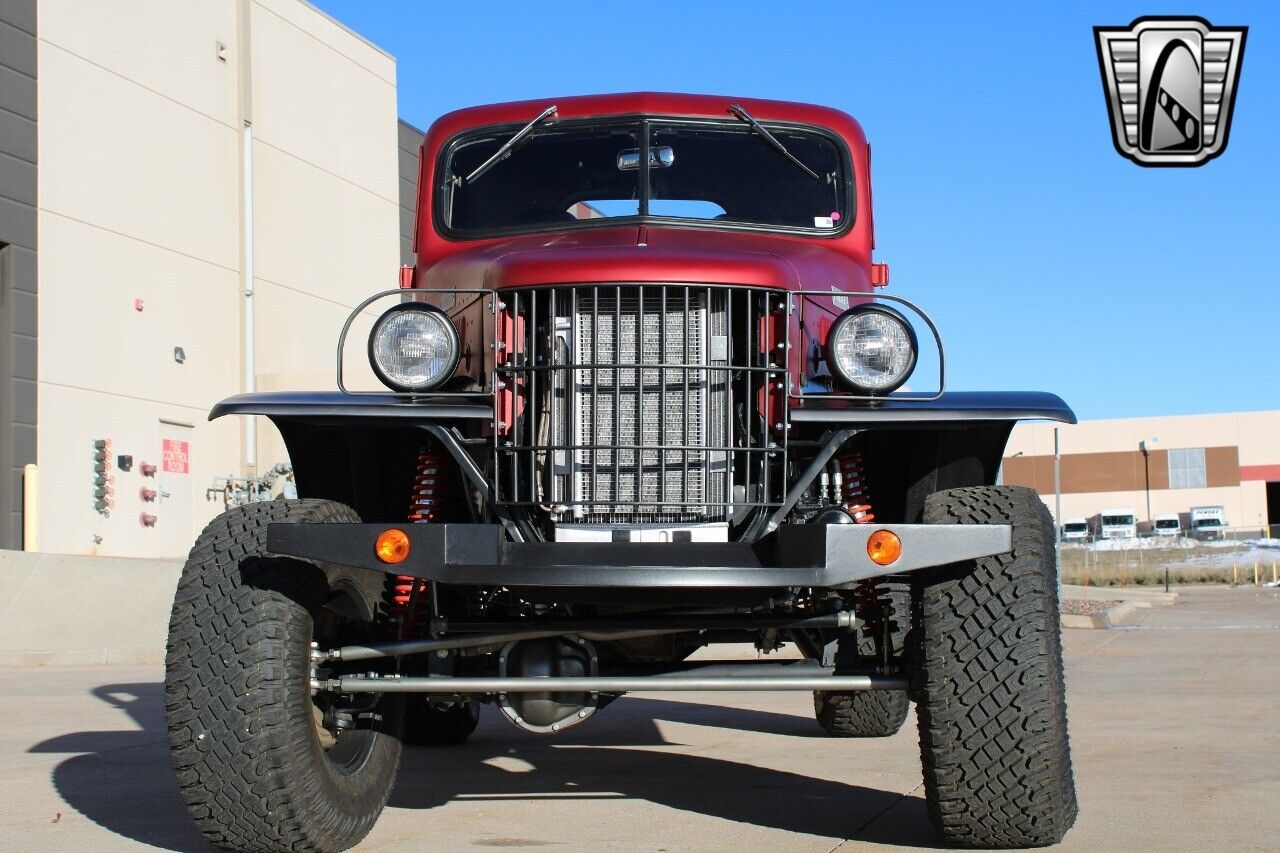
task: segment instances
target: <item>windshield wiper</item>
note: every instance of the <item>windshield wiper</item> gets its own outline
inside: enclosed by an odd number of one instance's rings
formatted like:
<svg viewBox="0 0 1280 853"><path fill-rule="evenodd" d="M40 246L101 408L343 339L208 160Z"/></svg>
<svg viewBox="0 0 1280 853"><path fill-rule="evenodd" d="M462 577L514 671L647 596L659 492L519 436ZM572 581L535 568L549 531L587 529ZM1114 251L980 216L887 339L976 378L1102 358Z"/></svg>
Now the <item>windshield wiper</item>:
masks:
<svg viewBox="0 0 1280 853"><path fill-rule="evenodd" d="M777 151L815 180L822 181L825 179L791 153L780 140L775 137L746 111L741 105L731 104L728 111L746 123Z"/></svg>
<svg viewBox="0 0 1280 853"><path fill-rule="evenodd" d="M557 113L557 105L552 105L543 110L540 114L518 131L487 159L466 176L463 182L469 184L481 177L498 162L507 156L520 144L542 123Z"/></svg>

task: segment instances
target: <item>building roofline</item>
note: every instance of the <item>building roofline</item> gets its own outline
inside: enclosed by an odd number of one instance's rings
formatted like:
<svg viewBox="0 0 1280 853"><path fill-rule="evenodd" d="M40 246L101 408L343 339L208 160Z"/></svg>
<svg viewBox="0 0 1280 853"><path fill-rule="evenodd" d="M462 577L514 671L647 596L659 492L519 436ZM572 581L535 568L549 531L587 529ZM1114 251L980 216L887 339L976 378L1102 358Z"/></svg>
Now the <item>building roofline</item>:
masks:
<svg viewBox="0 0 1280 853"><path fill-rule="evenodd" d="M338 19L318 7L309 0L298 0L296 1L309 8L318 14L393 62L397 63L396 56Z"/></svg>

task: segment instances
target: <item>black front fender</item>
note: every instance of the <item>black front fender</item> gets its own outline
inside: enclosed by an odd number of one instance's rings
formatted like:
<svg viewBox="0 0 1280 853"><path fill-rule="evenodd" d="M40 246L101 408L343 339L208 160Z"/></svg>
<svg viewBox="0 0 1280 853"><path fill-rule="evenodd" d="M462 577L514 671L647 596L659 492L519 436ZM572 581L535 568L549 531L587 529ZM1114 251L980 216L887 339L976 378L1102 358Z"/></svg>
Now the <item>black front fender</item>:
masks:
<svg viewBox="0 0 1280 853"><path fill-rule="evenodd" d="M337 391L320 392L269 392L240 394L221 401L214 406L209 415L209 421L228 415L265 415L278 422L283 419L319 425L356 422L409 423L437 422L443 420L487 420L493 417L493 409L487 395L428 395L417 397L387 393L345 393Z"/></svg>

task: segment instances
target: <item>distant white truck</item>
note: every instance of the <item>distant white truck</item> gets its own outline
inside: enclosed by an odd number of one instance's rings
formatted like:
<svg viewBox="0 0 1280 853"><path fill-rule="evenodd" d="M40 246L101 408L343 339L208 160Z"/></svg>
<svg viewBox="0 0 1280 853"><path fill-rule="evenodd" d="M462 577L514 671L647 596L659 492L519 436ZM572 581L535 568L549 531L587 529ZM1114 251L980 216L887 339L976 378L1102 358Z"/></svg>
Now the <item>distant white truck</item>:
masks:
<svg viewBox="0 0 1280 853"><path fill-rule="evenodd" d="M1193 537L1200 540L1225 539L1227 524L1224 507L1220 506L1202 506L1190 508L1190 532Z"/></svg>
<svg viewBox="0 0 1280 853"><path fill-rule="evenodd" d="M1080 543L1087 542L1089 535L1089 524L1086 518L1080 517L1078 518L1066 518L1062 526L1062 541Z"/></svg>
<svg viewBox="0 0 1280 853"><path fill-rule="evenodd" d="M1098 539L1128 539L1137 538L1137 531L1136 512L1131 508L1109 508L1102 510L1091 519L1094 532Z"/></svg>
<svg viewBox="0 0 1280 853"><path fill-rule="evenodd" d="M1157 537L1176 538L1181 535L1182 523L1180 515L1176 513L1164 513L1153 516L1152 534Z"/></svg>

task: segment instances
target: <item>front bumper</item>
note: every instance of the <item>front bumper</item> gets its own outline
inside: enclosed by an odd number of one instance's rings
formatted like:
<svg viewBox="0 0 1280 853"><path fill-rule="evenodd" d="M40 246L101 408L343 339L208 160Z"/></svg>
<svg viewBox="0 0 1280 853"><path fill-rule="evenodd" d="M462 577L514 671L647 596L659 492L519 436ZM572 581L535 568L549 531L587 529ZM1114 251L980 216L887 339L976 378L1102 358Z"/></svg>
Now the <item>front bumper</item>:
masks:
<svg viewBox="0 0 1280 853"><path fill-rule="evenodd" d="M796 587L843 588L861 580L1006 553L1011 549L1011 528L1007 525L785 525L754 543L651 543L511 542L498 524L269 524L266 549L272 554L414 576L445 584L515 587L619 588L757 588ZM391 526L407 532L411 543L409 559L394 566L383 563L374 555L376 537ZM871 533L889 529L902 540L902 555L896 562L884 567L870 561L866 546Z"/></svg>

